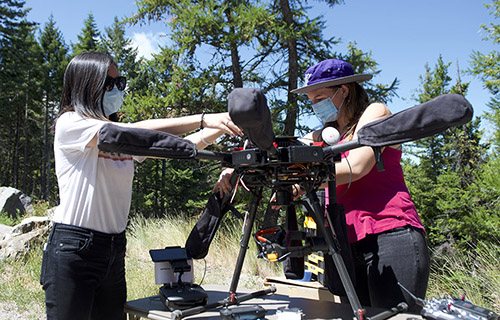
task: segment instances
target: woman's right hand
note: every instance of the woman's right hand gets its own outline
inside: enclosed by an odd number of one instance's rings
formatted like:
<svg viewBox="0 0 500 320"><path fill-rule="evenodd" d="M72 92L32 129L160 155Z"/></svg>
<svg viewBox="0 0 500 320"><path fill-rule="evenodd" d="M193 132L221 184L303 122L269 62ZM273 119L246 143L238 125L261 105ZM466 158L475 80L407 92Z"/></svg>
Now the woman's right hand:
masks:
<svg viewBox="0 0 500 320"><path fill-rule="evenodd" d="M305 193L305 192L301 187L299 184L296 184L292 186L292 194L293 200L296 200L297 199ZM273 194L270 200L270 203L276 202L276 193L273 193ZM274 210L278 210L282 207L279 205L271 205L271 208Z"/></svg>
<svg viewBox="0 0 500 320"><path fill-rule="evenodd" d="M222 198L225 194L229 194L232 190L231 182L230 182L232 174L233 174L234 170L233 168L225 168L220 175L218 180L213 189L212 192L216 192L217 188L221 189L219 191Z"/></svg>
<svg viewBox="0 0 500 320"><path fill-rule="evenodd" d="M221 130L230 135L235 136L237 135L242 136L243 132L241 128L236 125L231 119L228 112L222 113L208 113L203 115L203 125L208 128L212 128Z"/></svg>

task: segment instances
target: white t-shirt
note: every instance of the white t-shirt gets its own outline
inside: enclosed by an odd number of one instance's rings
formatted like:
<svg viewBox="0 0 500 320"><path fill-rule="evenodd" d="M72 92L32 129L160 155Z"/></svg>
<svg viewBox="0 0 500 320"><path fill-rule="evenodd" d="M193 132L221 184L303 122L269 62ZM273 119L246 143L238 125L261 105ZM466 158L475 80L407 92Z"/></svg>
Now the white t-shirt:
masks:
<svg viewBox="0 0 500 320"><path fill-rule="evenodd" d="M60 116L56 123L54 143L55 165L59 188L60 204L56 209L54 217L55 222L73 225L107 233L119 233L125 230L130 207L134 169L133 157L129 155L102 152L95 147L87 147L87 145L94 137L103 124L108 122L99 119L83 118L75 112L66 112Z"/></svg>

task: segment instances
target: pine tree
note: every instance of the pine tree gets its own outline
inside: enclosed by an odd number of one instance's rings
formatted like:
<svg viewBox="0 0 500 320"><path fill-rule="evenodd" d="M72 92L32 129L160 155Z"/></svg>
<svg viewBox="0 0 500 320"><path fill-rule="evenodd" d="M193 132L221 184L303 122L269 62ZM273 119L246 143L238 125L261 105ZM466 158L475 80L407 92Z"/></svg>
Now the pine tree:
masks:
<svg viewBox="0 0 500 320"><path fill-rule="evenodd" d="M1 1L0 12L0 78L0 102L3 106L0 127L0 152L2 160L0 164L0 184L22 189L25 193L30 193L37 188L36 178L37 166L36 160L41 157L35 153L27 151L36 150L35 146L39 144L37 131L40 103L39 87L36 80L39 74L40 54L39 48L34 38L35 24L25 20L26 10L23 10L24 2L18 1Z"/></svg>
<svg viewBox="0 0 500 320"><path fill-rule="evenodd" d="M68 49L60 31L56 26L52 15L51 15L42 32L39 41L42 52L42 72L41 79L44 101L43 142L42 171L41 169L41 183L42 199L49 200L49 197L53 199L57 197L56 193L52 191L52 181L54 181L53 165L52 152L52 143L53 139L50 128L58 112L58 106L62 89L63 79L65 70L68 63Z"/></svg>
<svg viewBox="0 0 500 320"><path fill-rule="evenodd" d="M83 52L94 51L103 52L103 49L101 45L100 33L97 27L93 14L89 13L88 17L84 22L84 28L82 29L82 33L78 35L78 42L73 45L73 51L72 55L75 56Z"/></svg>
<svg viewBox="0 0 500 320"><path fill-rule="evenodd" d="M137 14L128 20L135 24L148 19L158 21L172 15L176 19L169 19L169 25L172 31L172 47L176 52L173 63L175 67L174 81L178 80L183 83L176 83L181 89L174 99L188 93L183 89L195 86L196 96L203 92L207 96L213 97L206 104L223 100L222 103L217 103L214 110L224 105L224 98L234 87L242 87L244 83L260 79L248 61L241 58L241 52L251 47L256 31L274 22L264 8L252 5L250 1L216 1L212 0L196 2L185 0L181 1L163 1L159 3L144 1L138 1L139 10ZM191 84L185 83L192 80L196 83ZM164 57L166 61L171 57ZM249 65L245 70L244 65ZM200 105L198 100L195 104ZM193 93L189 92L191 98Z"/></svg>
<svg viewBox="0 0 500 320"><path fill-rule="evenodd" d="M210 100L223 106L229 92L236 86L258 87L264 90L268 97L268 102L277 121L277 134L295 135L297 127L301 128L299 114L312 112L305 97L288 92L297 87L298 78L311 65L327 58L340 57L352 62L357 71L367 71L378 73L376 62L367 54L360 51L351 43L349 53L343 55L334 52L331 48L339 42L334 37L324 39L322 32L325 24L321 16L311 19L305 10L304 1L219 1L211 0L196 2L184 1L138 2L138 13L128 21L136 24L148 20L158 21L173 17L168 23L172 31L173 48L178 52L173 77L173 81L178 78L180 90L176 90L175 100L183 96L193 97L193 92L186 92L196 84L196 97L199 92L214 98ZM397 79L390 85L372 85L370 92L376 100L380 97L387 101L394 95L397 84ZM342 2L335 0L326 2L333 6ZM195 99L195 108L201 103ZM282 92L287 92L285 99ZM202 79L201 84L196 81Z"/></svg>
<svg viewBox="0 0 500 320"><path fill-rule="evenodd" d="M105 28L105 34L102 40L102 46L104 51L113 57L113 58L118 65L121 74L127 76L129 82L130 81L137 77L138 69L137 57L138 49L133 47L133 44L131 39L125 37L125 32L124 25L120 22L116 16L114 19L113 26Z"/></svg>
<svg viewBox="0 0 500 320"><path fill-rule="evenodd" d="M303 112L311 112L309 103L304 102L306 98L293 94L282 94L290 89L289 83L297 82L298 75L302 75L307 67L323 59L333 57L331 48L338 42L333 38L323 39L324 22L321 17L310 19L299 1L287 4L283 1L268 2L243 0L223 1L207 0L194 2L185 0L177 1L166 0L154 2L138 1L138 13L127 21L140 24L145 21L168 21L171 32L172 45L154 56L154 62L145 64L139 76L139 82L146 85L147 90L137 90L129 98L141 103L141 115L164 115L169 116L206 111L227 111L227 96L234 87L259 87L265 91L276 125L276 134L294 135L297 127L302 128L298 116ZM376 70L376 64L370 56L353 47L347 56L357 63L358 70ZM297 49L297 61L290 65L298 71L290 71L289 56ZM134 104L128 104L126 114L134 113ZM284 14L289 18L294 19L284 22ZM396 89L394 84L387 92ZM340 1L328 1L335 5Z"/></svg>
<svg viewBox="0 0 500 320"><path fill-rule="evenodd" d="M485 116L493 126L492 150L490 159L481 173L481 178L477 185L481 193L481 201L483 210L477 214L481 214L477 219L483 222L485 226L482 231L483 238L489 237L490 241L496 241L496 245L500 244L500 240L497 235L500 222L499 211L500 213L500 181L498 173L500 170L500 157L498 156L500 149L500 79L498 75L500 74L500 53L497 49L487 53L482 53L478 51L474 51L472 55L471 67L468 71L480 79L491 95L491 98L488 104L489 112L485 112ZM500 42L500 24L489 23L491 24L481 26L486 33L484 40L490 40L497 46ZM495 0L485 6L494 18L500 18L500 0ZM491 230L496 228L496 232Z"/></svg>
<svg viewBox="0 0 500 320"><path fill-rule="evenodd" d="M488 145L481 142L482 132L479 128L481 119L479 117L463 126L452 128L428 138L422 139L408 145L410 149L409 153L413 158L407 159L404 167L407 184L418 211L428 232L428 238L432 246L436 246L446 242L465 248L472 248L480 241L485 241L484 232L491 231L490 221L485 220L483 216L488 211L481 200L482 196L478 187L483 166L487 160L487 153ZM445 63L440 55L433 70L427 64L425 76L421 76L422 89L417 90L418 94L417 101L423 103L443 94L452 93L459 93L466 94L468 83L462 83L458 82L452 86L448 70L451 63Z"/></svg>
<svg viewBox="0 0 500 320"><path fill-rule="evenodd" d="M486 115L495 128L495 136L494 143L497 152L500 148L500 80L499 76L500 72L500 53L498 50L494 50L488 53L482 53L478 51L474 51L472 55L471 68L469 72L479 77L492 96L488 104L490 111ZM483 40L490 40L497 45L500 43L500 25L491 23L490 25L483 25L481 26L487 35ZM496 0L491 3L485 5L490 11L490 15L493 15L495 19L500 17L500 0Z"/></svg>

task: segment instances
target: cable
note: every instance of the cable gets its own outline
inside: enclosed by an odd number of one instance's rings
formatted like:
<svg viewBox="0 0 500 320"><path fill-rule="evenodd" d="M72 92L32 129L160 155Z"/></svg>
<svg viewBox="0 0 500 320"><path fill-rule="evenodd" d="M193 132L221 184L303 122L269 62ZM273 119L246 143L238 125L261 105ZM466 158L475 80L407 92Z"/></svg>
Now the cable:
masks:
<svg viewBox="0 0 500 320"><path fill-rule="evenodd" d="M204 272L201 280L199 284L201 286L204 280L206 274L207 268L207 263L205 258L203 258L204 264Z"/></svg>
<svg viewBox="0 0 500 320"><path fill-rule="evenodd" d="M337 196L340 197L346 194L350 187L352 182L352 168L348 159L347 156L343 158L346 160L346 161L348 165L350 174L349 178L349 182L347 187L345 191L340 195Z"/></svg>

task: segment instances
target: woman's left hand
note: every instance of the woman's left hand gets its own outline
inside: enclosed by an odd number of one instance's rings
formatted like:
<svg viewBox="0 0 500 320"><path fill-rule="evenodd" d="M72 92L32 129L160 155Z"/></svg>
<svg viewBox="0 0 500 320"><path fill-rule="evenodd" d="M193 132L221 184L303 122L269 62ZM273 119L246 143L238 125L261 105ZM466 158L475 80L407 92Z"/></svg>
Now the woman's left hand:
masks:
<svg viewBox="0 0 500 320"><path fill-rule="evenodd" d="M208 128L212 128L221 130L230 135L235 136L237 135L242 136L243 134L242 129L235 124L231 119L228 112L223 113L219 113L205 114L203 118L203 126Z"/></svg>
<svg viewBox="0 0 500 320"><path fill-rule="evenodd" d="M220 190L220 195L222 198L225 194L229 194L232 190L232 186L230 180L234 170L233 168L225 168L220 175L219 179L215 185L212 191L213 192L217 192L215 191L219 188Z"/></svg>

